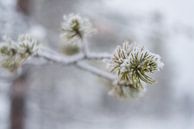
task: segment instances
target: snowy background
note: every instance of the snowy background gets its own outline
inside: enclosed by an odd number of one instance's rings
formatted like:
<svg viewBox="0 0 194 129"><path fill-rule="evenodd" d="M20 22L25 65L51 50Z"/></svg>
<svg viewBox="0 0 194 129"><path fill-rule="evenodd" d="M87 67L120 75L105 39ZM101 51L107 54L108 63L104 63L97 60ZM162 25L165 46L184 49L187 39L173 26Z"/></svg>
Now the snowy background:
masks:
<svg viewBox="0 0 194 129"><path fill-rule="evenodd" d="M161 55L165 64L164 70L154 76L159 82L154 86L149 87L144 97L139 99L122 101L108 95L107 94L112 84L104 79L99 78L89 73L80 70L73 66L63 67L59 65L49 64L45 66L35 66L28 68L25 80L25 113L23 123L23 129L121 129L193 129L194 127L194 63L194 17L192 12L194 12L194 0L103 0L17 0L25 2L29 1L25 4L28 8L18 8L18 3L14 0L0 0L0 38L4 35L8 35L13 38L16 38L18 34L27 32L37 37L43 44L56 50L59 50L60 42L59 37L61 20L64 14L75 13L89 17L94 23L98 30L97 34L90 38L90 49L95 52L112 52L116 46L126 39L134 40L148 48L152 51ZM12 106L11 102L12 84L2 77L0 80L0 129L17 129L10 126L11 120L11 111L16 108ZM104 68L104 64L96 62L91 62L99 67ZM17 117L13 119L21 119ZM3 71L0 75L3 76Z"/></svg>

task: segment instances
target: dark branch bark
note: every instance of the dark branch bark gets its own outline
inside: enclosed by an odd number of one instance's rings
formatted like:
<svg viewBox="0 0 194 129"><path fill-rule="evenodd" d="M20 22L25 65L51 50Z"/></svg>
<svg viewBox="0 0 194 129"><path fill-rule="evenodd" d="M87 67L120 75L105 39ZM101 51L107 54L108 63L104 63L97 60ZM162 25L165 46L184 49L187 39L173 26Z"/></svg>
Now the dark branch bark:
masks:
<svg viewBox="0 0 194 129"><path fill-rule="evenodd" d="M11 87L11 93L10 97L11 101L10 108L10 129L24 129L25 120L25 116L26 96L27 80L27 72L23 73L23 74L13 81L13 83Z"/></svg>

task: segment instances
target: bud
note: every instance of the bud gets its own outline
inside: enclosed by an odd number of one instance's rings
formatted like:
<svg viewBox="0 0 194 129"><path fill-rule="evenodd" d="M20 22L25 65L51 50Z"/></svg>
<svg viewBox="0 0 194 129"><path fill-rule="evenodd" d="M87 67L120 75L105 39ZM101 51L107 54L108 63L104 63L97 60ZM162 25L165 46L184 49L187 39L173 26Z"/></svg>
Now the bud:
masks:
<svg viewBox="0 0 194 129"><path fill-rule="evenodd" d="M92 33L95 32L95 29L94 29L92 24L91 24L90 20L86 19L88 18L84 18L78 15L72 14L68 15L69 16L64 15L62 25L62 31L61 36L63 40L67 43L78 43L78 41L82 40L88 36Z"/></svg>
<svg viewBox="0 0 194 129"><path fill-rule="evenodd" d="M38 50L39 45L37 40L36 40L29 35L27 34L23 34L25 35L20 35L18 39L19 48L18 51L20 54L22 58L28 58L26 57L33 55L31 54L35 54Z"/></svg>

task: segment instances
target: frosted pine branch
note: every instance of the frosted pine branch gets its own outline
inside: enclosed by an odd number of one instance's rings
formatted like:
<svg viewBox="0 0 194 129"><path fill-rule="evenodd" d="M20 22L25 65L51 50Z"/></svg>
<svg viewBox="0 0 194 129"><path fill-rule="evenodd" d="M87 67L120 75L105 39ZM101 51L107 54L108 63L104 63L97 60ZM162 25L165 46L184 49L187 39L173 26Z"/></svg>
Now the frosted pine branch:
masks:
<svg viewBox="0 0 194 129"><path fill-rule="evenodd" d="M151 52L143 47L138 46L135 44L126 41L121 45L116 48L113 54L105 53L94 53L90 51L87 42L87 37L93 33L94 31L93 25L91 23L87 18L83 18L78 15L73 14L68 16L64 16L64 20L62 26L62 31L61 36L63 40L71 45L77 45L80 52L76 54L71 56L67 56L56 51L44 47L40 47L38 41L28 35L19 36L18 41L14 41L10 40L4 41L0 46L0 62L2 67L7 69L11 72L13 72L20 68L21 70L21 66L25 64L26 65L31 63L34 65L41 65L50 62L63 65L64 66L73 65L83 70L91 73L98 76L109 80L115 83L112 92L110 93L120 97L131 97L138 96L144 92L146 87L145 84L151 84L156 81L152 78L151 74L158 71L162 68L163 64L160 56ZM99 61L106 60L107 66L110 72L104 71L98 68L88 64L84 62L89 60L97 60ZM39 62L37 63L35 62L36 58L42 58L45 62L41 63ZM34 61L30 59L34 57Z"/></svg>

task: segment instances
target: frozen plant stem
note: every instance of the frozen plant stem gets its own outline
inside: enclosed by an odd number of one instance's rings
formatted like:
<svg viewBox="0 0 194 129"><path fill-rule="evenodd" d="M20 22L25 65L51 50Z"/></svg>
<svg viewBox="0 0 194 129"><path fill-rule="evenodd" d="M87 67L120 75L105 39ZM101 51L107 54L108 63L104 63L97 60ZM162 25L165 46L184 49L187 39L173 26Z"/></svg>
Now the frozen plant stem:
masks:
<svg viewBox="0 0 194 129"><path fill-rule="evenodd" d="M113 74L109 73L108 73L97 68L87 64L88 63L78 62L76 64L77 67L84 70L96 75L100 77L105 78L108 80L113 81L115 78Z"/></svg>
<svg viewBox="0 0 194 129"><path fill-rule="evenodd" d="M87 71L100 77L105 78L109 80L113 81L115 77L114 76L114 75L105 71L103 71L86 63L80 61L91 60L98 60L109 59L112 57L109 54L105 53L89 53L85 51L77 55L71 57L67 57L63 55L57 53L51 50L47 49L42 49L42 51L40 51L34 56L36 57L45 59L47 61L54 63L58 63L62 65L69 65L73 64L77 67L83 70Z"/></svg>
<svg viewBox="0 0 194 129"><path fill-rule="evenodd" d="M82 51L85 56L87 56L87 55L89 52L87 41L88 40L81 40L81 41L83 45L80 47L82 47Z"/></svg>
<svg viewBox="0 0 194 129"><path fill-rule="evenodd" d="M107 53L96 53L92 52L94 53L88 53L86 56L88 60L100 60L107 59L111 59L111 55Z"/></svg>
<svg viewBox="0 0 194 129"><path fill-rule="evenodd" d="M49 53L48 51L42 51L38 52L35 56L36 57L42 58L50 62L57 63L65 65L73 64L80 60L83 60L84 56L85 55L81 54L71 57L66 57L60 54Z"/></svg>

